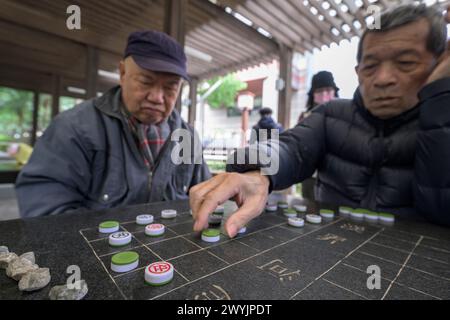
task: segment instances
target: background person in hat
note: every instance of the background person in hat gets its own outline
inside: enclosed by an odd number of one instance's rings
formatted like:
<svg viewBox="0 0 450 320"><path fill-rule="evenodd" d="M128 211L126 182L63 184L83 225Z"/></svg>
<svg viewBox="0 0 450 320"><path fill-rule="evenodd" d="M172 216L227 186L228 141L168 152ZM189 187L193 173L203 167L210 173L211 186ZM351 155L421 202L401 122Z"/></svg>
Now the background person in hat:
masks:
<svg viewBox="0 0 450 320"><path fill-rule="evenodd" d="M328 71L321 71L313 76L310 90L308 93L308 98L306 106L306 111L300 114L298 122L299 122L308 116L311 112L314 107L328 102L335 99L339 97L338 93L339 89L336 85L334 79L333 74Z"/></svg>
<svg viewBox="0 0 450 320"><path fill-rule="evenodd" d="M124 58L120 63L120 86L115 87L99 98L89 100L57 116L37 142L31 158L18 177L16 187L21 217L29 217L61 213L78 209L99 209L157 201L187 199L190 187L209 178L211 173L203 160L201 150L194 150L190 163L175 165L170 156L175 145L170 136L175 129L186 129L194 140L195 130L184 122L174 107L181 89L183 79L187 80L186 57L182 47L166 34L153 31L133 32L129 37Z"/></svg>
<svg viewBox="0 0 450 320"><path fill-rule="evenodd" d="M272 117L272 113L273 113L272 109L268 107L263 107L265 108L260 109L259 113L261 117L257 124L253 126L250 139L250 144L257 142L261 142L262 138L260 134L262 132L259 130L266 130L266 134L263 140L271 140L271 129L275 129L279 131L279 133L283 132L284 130L281 124L277 123Z"/></svg>

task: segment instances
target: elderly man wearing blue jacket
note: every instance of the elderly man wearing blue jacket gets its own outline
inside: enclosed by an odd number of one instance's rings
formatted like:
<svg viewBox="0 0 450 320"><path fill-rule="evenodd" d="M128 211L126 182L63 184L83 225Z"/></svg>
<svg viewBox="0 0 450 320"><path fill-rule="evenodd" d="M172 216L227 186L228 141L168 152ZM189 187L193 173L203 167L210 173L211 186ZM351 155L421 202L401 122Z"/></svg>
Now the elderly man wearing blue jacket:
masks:
<svg viewBox="0 0 450 320"><path fill-rule="evenodd" d="M378 212L390 212L401 215L418 218L423 217L433 222L450 226L450 50L447 41L446 20L450 23L450 7L444 19L442 9L420 5L403 5L381 14L380 29L367 29L360 42L356 70L359 80L359 87L352 100L335 100L315 108L310 116L294 128L280 135L279 143L270 141L272 155L278 154L278 171L265 175L266 166L260 163L230 164L227 169L234 172L220 175L191 189L190 200L195 220L194 230L200 230L207 225L208 215L219 204L231 198L241 207L227 221L225 228L230 236L234 236L240 228L262 212L270 191L282 189L306 179L318 170L316 190L316 199L323 202L369 209ZM253 149L246 149L247 154Z"/></svg>
<svg viewBox="0 0 450 320"><path fill-rule="evenodd" d="M183 79L188 79L186 68L186 57L182 47L166 34L153 31L143 31L130 34L123 61L120 62L120 84L99 98L87 101L57 116L36 144L31 158L18 177L16 187L21 217L29 217L56 214L79 209L102 209L120 206L167 200L187 199L191 187L211 177L207 166L203 160L201 149L196 148L189 159L180 164L172 159L177 142L170 135L178 129L188 132L193 146L201 145L193 143L196 136L193 128L183 121L174 107L181 89Z"/></svg>

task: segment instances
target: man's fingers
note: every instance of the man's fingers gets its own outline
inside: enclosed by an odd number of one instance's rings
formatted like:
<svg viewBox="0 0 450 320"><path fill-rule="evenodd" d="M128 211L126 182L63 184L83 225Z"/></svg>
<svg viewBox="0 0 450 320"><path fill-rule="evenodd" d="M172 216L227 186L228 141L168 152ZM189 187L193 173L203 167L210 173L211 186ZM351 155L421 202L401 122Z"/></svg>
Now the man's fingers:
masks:
<svg viewBox="0 0 450 320"><path fill-rule="evenodd" d="M204 199L205 195L222 183L225 178L224 175L219 175L209 180L195 186L190 190L189 195L190 207L193 213L194 220L195 220L201 205Z"/></svg>
<svg viewBox="0 0 450 320"><path fill-rule="evenodd" d="M233 178L233 175L227 175L225 179L212 190L203 196L203 200L200 205L196 213L194 218L196 221L194 225L194 230L199 231L207 227L208 220L209 214L215 210L217 206L223 203L231 198L236 195L239 190L239 179Z"/></svg>
<svg viewBox="0 0 450 320"><path fill-rule="evenodd" d="M244 202L242 206L234 213L229 217L225 225L225 229L229 237L231 238L235 237L239 230L240 229L245 226L262 212L263 206L261 206L261 203L265 204L266 197L255 196L251 198Z"/></svg>

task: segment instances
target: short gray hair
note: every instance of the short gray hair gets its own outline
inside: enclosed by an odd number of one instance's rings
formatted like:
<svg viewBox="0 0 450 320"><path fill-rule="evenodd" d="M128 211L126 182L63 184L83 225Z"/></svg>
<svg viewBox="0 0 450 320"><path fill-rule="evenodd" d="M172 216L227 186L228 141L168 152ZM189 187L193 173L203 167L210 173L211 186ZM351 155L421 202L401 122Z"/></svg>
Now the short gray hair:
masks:
<svg viewBox="0 0 450 320"><path fill-rule="evenodd" d="M382 12L380 18L380 29L366 29L363 34L359 43L357 57L358 64L360 63L363 55L363 42L367 34L377 32L386 32L391 30L417 21L423 18L427 20L430 26L430 31L428 36L426 45L427 49L437 57L444 53L447 47L447 29L445 20L441 9L438 5L430 6L423 4L415 5L410 4L399 6L393 9Z"/></svg>

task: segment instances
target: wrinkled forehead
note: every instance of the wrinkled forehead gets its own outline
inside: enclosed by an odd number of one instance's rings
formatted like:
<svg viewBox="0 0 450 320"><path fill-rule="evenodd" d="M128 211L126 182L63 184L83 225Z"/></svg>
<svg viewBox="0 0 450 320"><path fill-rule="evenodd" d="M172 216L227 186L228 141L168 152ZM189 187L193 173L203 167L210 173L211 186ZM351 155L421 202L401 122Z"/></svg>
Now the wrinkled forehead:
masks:
<svg viewBox="0 0 450 320"><path fill-rule="evenodd" d="M420 55L427 53L427 43L430 30L430 26L426 19L422 19L415 22L384 32L369 32L364 39L363 44L363 60L370 57L383 58L394 57L403 52L415 52Z"/></svg>

